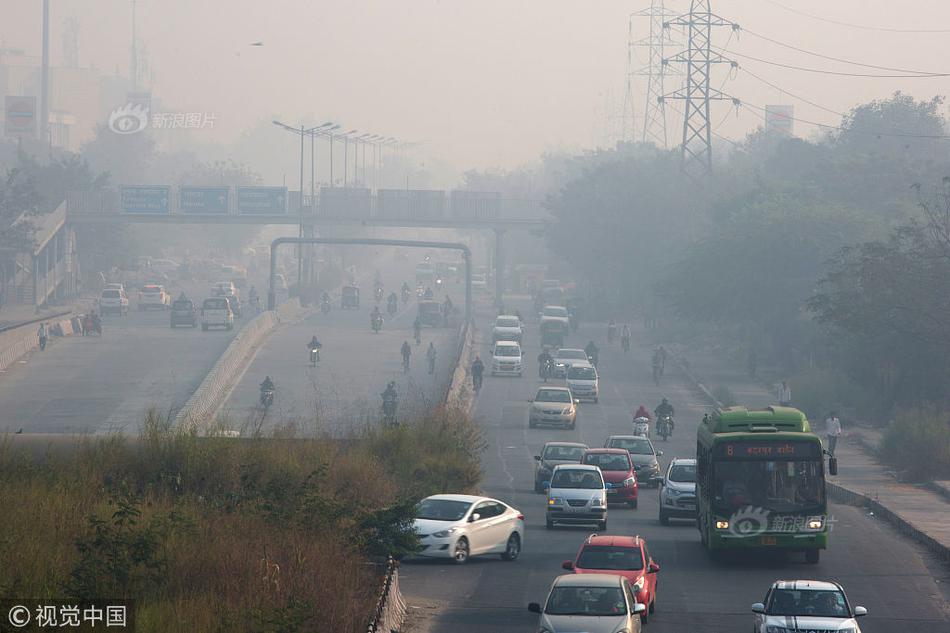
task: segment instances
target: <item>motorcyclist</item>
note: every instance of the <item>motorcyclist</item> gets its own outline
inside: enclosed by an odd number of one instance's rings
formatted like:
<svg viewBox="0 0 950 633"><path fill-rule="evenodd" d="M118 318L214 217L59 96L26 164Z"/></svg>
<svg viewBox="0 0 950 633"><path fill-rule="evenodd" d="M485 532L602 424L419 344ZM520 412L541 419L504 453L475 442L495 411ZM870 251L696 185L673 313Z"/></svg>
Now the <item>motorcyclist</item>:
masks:
<svg viewBox="0 0 950 633"><path fill-rule="evenodd" d="M431 300L434 298L434 294L431 288L432 287L426 287L423 297L426 300Z"/></svg>
<svg viewBox="0 0 950 633"><path fill-rule="evenodd" d="M661 403L656 408L654 412L657 418L658 419L664 416L669 416L670 422L670 432L672 433L674 426L674 407L669 403L667 398L663 397Z"/></svg>
<svg viewBox="0 0 950 633"><path fill-rule="evenodd" d="M371 319L371 327L375 328L377 324L382 321L382 315L379 310L378 306L374 306L373 310L370 315Z"/></svg>
<svg viewBox="0 0 950 633"><path fill-rule="evenodd" d="M313 350L315 349L318 350L322 348L322 345L314 334L312 338L308 345L307 344L308 349Z"/></svg>
<svg viewBox="0 0 950 633"><path fill-rule="evenodd" d="M404 282L401 289L402 301L405 303L409 301L410 295L410 288L407 282Z"/></svg>
<svg viewBox="0 0 950 633"><path fill-rule="evenodd" d="M412 351L408 341L404 341L401 347L401 354L403 358L404 367L408 367Z"/></svg>
<svg viewBox="0 0 950 633"><path fill-rule="evenodd" d="M417 345L421 344L421 330L422 326L421 319L417 316L413 324L413 328L414 336Z"/></svg>
<svg viewBox="0 0 950 633"><path fill-rule="evenodd" d="M476 390L480 388L484 371L484 364L477 353L475 359L473 362L471 368L471 372L473 379L473 385Z"/></svg>
<svg viewBox="0 0 950 633"><path fill-rule="evenodd" d="M553 363L553 358L549 352L548 348L545 346L542 350L538 357L539 369L539 378L546 378L545 371L549 363Z"/></svg>
<svg viewBox="0 0 950 633"><path fill-rule="evenodd" d="M642 403L632 417L637 418L642 417L652 421L652 415L646 408Z"/></svg>
<svg viewBox="0 0 950 633"><path fill-rule="evenodd" d="M92 323L92 329L101 335L102 330L101 325L101 321L99 315L93 309L90 316Z"/></svg>
<svg viewBox="0 0 950 633"><path fill-rule="evenodd" d="M597 365L599 349L592 340L584 347L585 352L590 359L593 365Z"/></svg>
<svg viewBox="0 0 950 633"><path fill-rule="evenodd" d="M387 385L386 389L380 394L383 402L383 411L386 416L395 418L396 407L397 403L397 395L395 381L390 381Z"/></svg>
<svg viewBox="0 0 950 633"><path fill-rule="evenodd" d="M433 342L430 342L429 346L426 352L426 357L428 364L429 374L435 373L434 372L435 365L437 353Z"/></svg>
<svg viewBox="0 0 950 633"><path fill-rule="evenodd" d="M616 335L616 326L615 322L612 318L608 323L607 334L608 343L612 343Z"/></svg>
<svg viewBox="0 0 950 633"><path fill-rule="evenodd" d="M324 303L329 303L330 301L330 296L327 291L323 291L321 295L321 301Z"/></svg>
<svg viewBox="0 0 950 633"><path fill-rule="evenodd" d="M274 383L268 374L260 385L260 390L262 394L270 391L274 391L275 387Z"/></svg>
<svg viewBox="0 0 950 633"><path fill-rule="evenodd" d="M396 293L392 291L388 298L388 302L391 304L395 304L398 303L398 297Z"/></svg>

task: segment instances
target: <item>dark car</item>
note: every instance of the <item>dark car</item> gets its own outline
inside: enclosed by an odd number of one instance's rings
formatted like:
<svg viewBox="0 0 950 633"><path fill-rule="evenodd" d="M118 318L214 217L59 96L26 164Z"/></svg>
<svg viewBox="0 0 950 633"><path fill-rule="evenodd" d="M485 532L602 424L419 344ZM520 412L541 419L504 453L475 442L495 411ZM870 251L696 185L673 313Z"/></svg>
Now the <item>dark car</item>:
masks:
<svg viewBox="0 0 950 633"><path fill-rule="evenodd" d="M604 444L606 448L624 448L630 453L636 472L638 480L641 485L647 485L658 486L661 478L658 457L663 455L663 451L657 450L649 439L641 436L625 435L611 435Z"/></svg>
<svg viewBox="0 0 950 633"><path fill-rule="evenodd" d="M350 308L354 309L358 309L360 304L360 295L359 288L351 285L343 287L341 293L341 309L346 309Z"/></svg>
<svg viewBox="0 0 950 633"><path fill-rule="evenodd" d="M435 327L439 327L443 324L442 305L435 301L424 300L418 302L418 317L421 324Z"/></svg>
<svg viewBox="0 0 950 633"><path fill-rule="evenodd" d="M535 492L542 494L545 490L545 485L550 479L554 467L560 464L579 463L583 454L589 447L583 443L565 442L547 442L543 447L540 455L535 456L536 464L534 487Z"/></svg>
<svg viewBox="0 0 950 633"><path fill-rule="evenodd" d="M198 326L198 319L196 307L192 301L187 299L178 299L171 304L170 325L173 328L184 325L194 328Z"/></svg>

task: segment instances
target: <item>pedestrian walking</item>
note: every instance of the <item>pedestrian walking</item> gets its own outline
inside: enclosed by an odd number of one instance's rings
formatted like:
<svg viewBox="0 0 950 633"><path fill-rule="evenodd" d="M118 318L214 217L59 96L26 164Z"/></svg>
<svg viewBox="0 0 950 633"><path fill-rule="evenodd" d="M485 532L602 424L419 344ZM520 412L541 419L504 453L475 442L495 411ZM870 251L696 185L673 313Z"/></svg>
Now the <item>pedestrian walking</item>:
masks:
<svg viewBox="0 0 950 633"><path fill-rule="evenodd" d="M791 402L791 390L786 381L784 379L779 387L778 394L778 398L780 406L790 406Z"/></svg>
<svg viewBox="0 0 950 633"><path fill-rule="evenodd" d="M48 337L48 332L47 327L45 323L41 323L38 330L39 348L40 346L41 351L44 351L47 343Z"/></svg>
<svg viewBox="0 0 950 633"><path fill-rule="evenodd" d="M827 439L827 450L830 455L834 457L837 442L842 433L841 423L835 411L831 411L825 422Z"/></svg>

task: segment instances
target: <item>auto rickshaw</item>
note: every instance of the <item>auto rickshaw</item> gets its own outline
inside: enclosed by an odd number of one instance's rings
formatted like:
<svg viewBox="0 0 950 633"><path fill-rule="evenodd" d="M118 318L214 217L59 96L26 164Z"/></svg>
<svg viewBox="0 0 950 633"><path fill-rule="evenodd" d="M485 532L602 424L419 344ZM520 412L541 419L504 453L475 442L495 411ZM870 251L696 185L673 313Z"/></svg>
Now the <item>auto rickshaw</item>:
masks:
<svg viewBox="0 0 950 633"><path fill-rule="evenodd" d="M443 323L443 319L441 306L438 302L434 301L423 300L418 302L418 317L421 324L436 327L441 327Z"/></svg>
<svg viewBox="0 0 950 633"><path fill-rule="evenodd" d="M342 287L341 296L341 309L359 309L360 301L360 297L359 288L352 285Z"/></svg>

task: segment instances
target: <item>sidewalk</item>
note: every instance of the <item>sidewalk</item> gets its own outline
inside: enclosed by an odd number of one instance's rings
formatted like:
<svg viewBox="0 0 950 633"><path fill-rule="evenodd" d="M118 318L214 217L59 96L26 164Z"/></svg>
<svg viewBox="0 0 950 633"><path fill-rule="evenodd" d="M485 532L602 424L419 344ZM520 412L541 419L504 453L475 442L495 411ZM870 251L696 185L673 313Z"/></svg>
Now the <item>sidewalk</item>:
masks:
<svg viewBox="0 0 950 633"><path fill-rule="evenodd" d="M55 305L37 310L35 306L23 304L9 304L0 309L0 328L15 326L22 323L43 319L54 315L76 311L94 305L95 298L84 297L78 297L69 300L60 305Z"/></svg>
<svg viewBox="0 0 950 633"><path fill-rule="evenodd" d="M836 451L838 459L838 476L827 479L829 495L841 502L861 505L892 523L902 532L920 542L946 560L950 560L950 497L940 493L943 487L950 487L949 482L936 482L930 487L899 483L865 448L876 445L880 435L873 431L862 429L848 429L845 425L843 441L839 441ZM677 359L684 362L684 373L713 405L712 391L722 384L730 389L739 403L750 407L761 407L776 403L774 395L753 380L741 369L728 362L720 362L713 353L672 348ZM823 436L823 421L813 421L813 432Z"/></svg>

